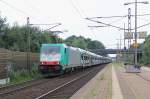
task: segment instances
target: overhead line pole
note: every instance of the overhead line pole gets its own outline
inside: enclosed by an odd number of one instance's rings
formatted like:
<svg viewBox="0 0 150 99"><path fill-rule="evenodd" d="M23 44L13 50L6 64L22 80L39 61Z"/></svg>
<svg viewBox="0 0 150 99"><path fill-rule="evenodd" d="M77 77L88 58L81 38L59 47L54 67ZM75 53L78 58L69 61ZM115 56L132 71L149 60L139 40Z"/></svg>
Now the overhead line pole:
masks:
<svg viewBox="0 0 150 99"><path fill-rule="evenodd" d="M137 4L137 0L135 0L135 35L134 33L135 39L135 45L137 45ZM137 46L135 48L135 66L137 66Z"/></svg>
<svg viewBox="0 0 150 99"><path fill-rule="evenodd" d="M125 22L124 25L124 49L126 49L125 37Z"/></svg>
<svg viewBox="0 0 150 99"><path fill-rule="evenodd" d="M137 27L138 29L137 24L137 3L149 4L148 3L147 1L141 2L137 2L137 0L134 1L136 2L132 2L126 3L123 5L135 4L135 31L134 35L135 43L135 50L134 61L134 65L137 66L138 65L137 60Z"/></svg>
<svg viewBox="0 0 150 99"><path fill-rule="evenodd" d="M131 8L129 8L128 11L128 33L131 33ZM130 48L131 42L131 38L128 38L128 50Z"/></svg>
<svg viewBox="0 0 150 99"><path fill-rule="evenodd" d="M30 73L31 73L30 60L30 42L31 44L30 39L31 41L30 36L30 20L28 16L27 19L27 68L29 72Z"/></svg>

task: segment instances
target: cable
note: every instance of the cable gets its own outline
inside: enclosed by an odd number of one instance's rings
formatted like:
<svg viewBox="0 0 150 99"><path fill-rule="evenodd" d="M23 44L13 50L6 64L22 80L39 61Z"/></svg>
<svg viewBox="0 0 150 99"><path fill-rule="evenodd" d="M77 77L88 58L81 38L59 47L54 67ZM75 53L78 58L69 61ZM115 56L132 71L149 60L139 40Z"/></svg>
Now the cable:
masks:
<svg viewBox="0 0 150 99"><path fill-rule="evenodd" d="M125 29L117 26L116 26L106 23L105 23L98 21L93 20L88 18L85 19L98 23L102 23L101 24L109 26L120 29L120 30L124 30Z"/></svg>
<svg viewBox="0 0 150 99"><path fill-rule="evenodd" d="M75 0L78 5L78 7L82 13L84 17L83 18L83 19L87 16L83 10L82 10L77 1L78 0ZM97 37L95 33L92 28L89 28L90 32L91 30L91 35L92 33L95 37L96 38ZM88 27L89 27L87 22L84 20L87 26Z"/></svg>
<svg viewBox="0 0 150 99"><path fill-rule="evenodd" d="M19 9L12 5L6 2L7 1L0 0L0 2L1 2L11 8L25 15L30 15L24 11Z"/></svg>
<svg viewBox="0 0 150 99"><path fill-rule="evenodd" d="M123 17L123 18L128 16L126 15L124 16L114 16L102 17L98 17L86 18L88 20L95 22L100 23L104 25L113 27L117 28L121 30L123 30L123 28L113 25L111 24L113 23L106 23L98 21L93 20L91 19L100 18L112 18L116 17L114 18L119 17ZM144 27L145 26L150 25L150 23L146 23L148 24L145 24L141 26L137 27L138 28ZM149 16L150 14L140 14L142 15L137 15L138 16ZM150 20L144 19L142 19L146 21L150 21ZM134 15L131 15L132 17L136 15ZM130 29L133 30L135 29ZM98 27L98 26L97 25L97 27Z"/></svg>
<svg viewBox="0 0 150 99"><path fill-rule="evenodd" d="M127 17L129 15L124 15L126 16L114 16L102 17L94 17L90 19L97 18L114 18L123 17Z"/></svg>
<svg viewBox="0 0 150 99"><path fill-rule="evenodd" d="M28 0L23 0L23 2L27 4L28 7L34 11L38 12L39 14L39 10L35 5L33 6L30 2L29 4Z"/></svg>
<svg viewBox="0 0 150 99"><path fill-rule="evenodd" d="M150 23L148 23L143 25L142 25L138 27L137 28L137 29L150 25Z"/></svg>
<svg viewBox="0 0 150 99"><path fill-rule="evenodd" d="M120 21L124 19L126 17L122 17L122 18L116 20L110 23L107 24L113 24ZM108 27L108 25L106 26L102 26L103 27ZM101 26L100 26L100 27L101 27Z"/></svg>
<svg viewBox="0 0 150 99"><path fill-rule="evenodd" d="M150 14L139 14L141 15L137 15L138 16L150 16ZM131 15L131 16L135 16L135 15Z"/></svg>
<svg viewBox="0 0 150 99"><path fill-rule="evenodd" d="M83 17L79 10L75 5L72 0L69 0L73 8L74 8L81 18Z"/></svg>
<svg viewBox="0 0 150 99"><path fill-rule="evenodd" d="M121 16L112 16L100 17L92 17L89 19L101 18L113 18L124 17L128 17L128 15L125 15ZM150 14L138 14L140 15L136 15L138 16L150 16ZM135 15L131 15L133 18Z"/></svg>
<svg viewBox="0 0 150 99"><path fill-rule="evenodd" d="M140 19L147 22L149 21L150 23L150 20L149 20L142 18L138 18Z"/></svg>
<svg viewBox="0 0 150 99"><path fill-rule="evenodd" d="M75 1L78 6L79 11L82 12L82 16L87 16L83 9L81 8L77 0L75 0Z"/></svg>
<svg viewBox="0 0 150 99"><path fill-rule="evenodd" d="M72 0L69 0L69 1L72 6L83 20L87 27L88 27L88 24L84 19L86 15L85 14L81 8L79 6L77 7ZM96 39L96 36L92 29L90 27L89 29L91 32L95 37ZM82 11L82 15L81 13ZM77 1L76 0L76 2L77 2Z"/></svg>
<svg viewBox="0 0 150 99"><path fill-rule="evenodd" d="M24 11L20 9L19 9L11 4L3 0L0 0L0 2L1 2L11 8L24 15L25 15L25 17L31 16L31 15ZM37 19L39 18L34 17L33 16L34 20L40 21Z"/></svg>

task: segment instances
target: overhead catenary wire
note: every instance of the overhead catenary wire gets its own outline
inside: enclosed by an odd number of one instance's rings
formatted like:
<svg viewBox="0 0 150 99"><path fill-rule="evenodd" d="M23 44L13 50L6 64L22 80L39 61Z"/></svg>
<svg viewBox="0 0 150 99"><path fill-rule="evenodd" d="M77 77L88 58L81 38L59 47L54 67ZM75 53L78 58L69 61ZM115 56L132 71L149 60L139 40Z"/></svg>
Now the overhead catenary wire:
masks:
<svg viewBox="0 0 150 99"><path fill-rule="evenodd" d="M115 18L124 17L128 17L128 15L124 15L120 16L111 16L99 17L92 17L89 19L101 18ZM136 15L138 16L150 16L150 14L138 14L140 15ZM133 18L135 15L131 15Z"/></svg>
<svg viewBox="0 0 150 99"><path fill-rule="evenodd" d="M82 18L84 22L87 27L88 27L88 23L83 19L87 16L86 15L83 10L78 6L80 5L76 6L75 3L72 1L74 0L69 0L70 3L75 10L79 15L81 18L81 20ZM95 37L96 38L97 37L93 31L92 28L89 28L89 29L91 32ZM77 2L77 1L76 0L76 2ZM81 14L81 12L82 12L82 13Z"/></svg>
<svg viewBox="0 0 150 99"><path fill-rule="evenodd" d="M4 0L0 0L0 2L4 4L10 8L13 9L26 17L32 16L30 14L25 11L20 9L21 8L18 8L13 5L9 3ZM37 19L39 18L34 17L33 16L34 20L40 21Z"/></svg>
<svg viewBox="0 0 150 99"><path fill-rule="evenodd" d="M80 11L76 6L72 0L69 0L70 3L75 10L79 15L81 18L83 17Z"/></svg>
<svg viewBox="0 0 150 99"><path fill-rule="evenodd" d="M3 0L0 0L0 2L1 2L11 8L15 10L24 15L28 16L30 15L26 12L18 8L7 2Z"/></svg>
<svg viewBox="0 0 150 99"><path fill-rule="evenodd" d="M79 10L82 12L81 16L82 14L82 18L84 21L87 27L89 27L87 21L84 20L85 17L87 16L83 9L82 10L77 1L78 0L75 0L78 5ZM95 33L92 28L89 28L89 29L91 32L95 37L96 38L97 37Z"/></svg>
<svg viewBox="0 0 150 99"><path fill-rule="evenodd" d="M125 16L111 16L101 17L97 17L85 18L88 19L100 19L103 18L101 19L105 18L103 19L107 18L105 19L109 18L107 19L112 18L120 18L120 17L123 18L128 17L128 15L123 15ZM115 22L107 23L107 24L103 22L97 22L102 24L107 26L89 26L92 27L97 27L95 28L102 27L106 27L110 26L115 27L122 30L123 28L117 26L111 25ZM137 15L138 17L143 16L150 16L150 14L141 14ZM136 15L131 15L131 17L134 17ZM118 19L116 22L119 21ZM90 20L93 21L95 20ZM133 28L132 30L134 30ZM123 19L121 19L121 20L122 20ZM139 28L140 28L140 27L139 26Z"/></svg>
<svg viewBox="0 0 150 99"><path fill-rule="evenodd" d="M143 25L142 25L138 27L137 28L137 29L150 25L150 23L148 23Z"/></svg>
<svg viewBox="0 0 150 99"><path fill-rule="evenodd" d="M39 9L39 8L34 5L33 5L29 2L27 1L29 0L23 0L23 2L27 4L28 8L29 8L34 11L36 11L38 14L40 10Z"/></svg>
<svg viewBox="0 0 150 99"><path fill-rule="evenodd" d="M113 24L120 21L124 19L126 17L121 17L121 18L116 20L109 23L107 24ZM89 26L92 27L96 27L94 28L103 27L110 27L107 25L103 26Z"/></svg>
<svg viewBox="0 0 150 99"><path fill-rule="evenodd" d="M150 22L150 20L143 18L137 18L146 22Z"/></svg>
<svg viewBox="0 0 150 99"><path fill-rule="evenodd" d="M85 18L85 19L98 23L100 23L106 26L95 26L96 27L104 27L109 26L120 29L120 30L124 30L124 28L117 26L111 24L113 23L106 23L94 20L93 19L107 18L117 18L121 17L124 18L129 16L127 15L123 15L125 16L115 16L101 17L97 17ZM150 23L148 23L143 25L142 25L136 28L140 28L150 25ZM143 16L150 16L150 14L141 14L137 15L138 17ZM146 20L144 19L142 20L149 21L150 21L150 20ZM136 15L131 15L132 17ZM134 28L135 29L130 29L132 30L136 29ZM91 25L90 27L92 27ZM94 27L94 26L93 26L93 27Z"/></svg>
<svg viewBox="0 0 150 99"><path fill-rule="evenodd" d="M88 20L98 23L108 26L109 26L122 30L124 30L124 28L117 26L106 23L94 20L93 20L89 18L85 18Z"/></svg>
<svg viewBox="0 0 150 99"><path fill-rule="evenodd" d="M28 0L23 0L25 4L26 3L28 7L28 8L35 12L36 13L37 11L37 14L42 13L40 9L39 10L39 6L38 8L35 4L34 6L31 2L28 2ZM36 20L39 21L40 21L40 18L36 17ZM48 18L48 16L44 16L44 18ZM34 17L33 21L35 19ZM41 16L40 15L40 17L41 17ZM43 17L43 16L42 15L42 17Z"/></svg>

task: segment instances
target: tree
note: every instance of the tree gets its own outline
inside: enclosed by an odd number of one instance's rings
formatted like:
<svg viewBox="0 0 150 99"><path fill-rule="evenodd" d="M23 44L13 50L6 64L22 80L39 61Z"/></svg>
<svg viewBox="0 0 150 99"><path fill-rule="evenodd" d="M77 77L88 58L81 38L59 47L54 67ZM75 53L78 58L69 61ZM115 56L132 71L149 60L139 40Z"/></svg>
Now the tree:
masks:
<svg viewBox="0 0 150 99"><path fill-rule="evenodd" d="M5 41L3 40L5 37L5 33L8 29L8 24L5 22L7 22L6 18L2 18L0 15L0 47L4 47L5 45Z"/></svg>
<svg viewBox="0 0 150 99"><path fill-rule="evenodd" d="M150 34L146 39L144 45L144 52L143 59L145 64L150 64L150 60L149 62L150 58Z"/></svg>
<svg viewBox="0 0 150 99"><path fill-rule="evenodd" d="M71 35L73 36L68 37L65 41L66 44L70 46L74 46L73 43L77 38L75 35Z"/></svg>
<svg viewBox="0 0 150 99"><path fill-rule="evenodd" d="M30 38L31 52L38 52L40 51L40 47L42 43L53 43L55 42L54 37L53 39L54 34L47 31L42 31L37 27L29 27L29 28L26 26L20 26L16 24L15 25L4 30L5 34L6 35L1 36L0 40L0 42L1 40L0 45L5 48L16 51L20 51L25 52L27 49L28 44L27 43L28 34L30 31ZM60 38L59 40L61 40Z"/></svg>
<svg viewBox="0 0 150 99"><path fill-rule="evenodd" d="M78 37L74 35L69 37L65 40L64 40L61 38L60 38L55 34L49 31L41 31L41 29L37 27L35 27L19 26L16 22L11 28L6 22L6 18L4 18L0 17L0 47L1 47L12 50L17 51L26 52L28 47L27 40L29 34L27 33L30 33L30 44L31 52L39 52L40 50L41 44L46 43L61 43L63 42L67 44L68 45L81 48L84 49L103 49L105 48L103 44L100 42L95 40L95 41L90 40L92 39L87 38L87 39L82 36L78 36Z"/></svg>
<svg viewBox="0 0 150 99"><path fill-rule="evenodd" d="M84 40L79 38L78 40L74 40L72 44L73 46L78 47L83 49L87 49L87 45L85 41Z"/></svg>
<svg viewBox="0 0 150 99"><path fill-rule="evenodd" d="M65 41L65 43L71 46L78 47L84 49L92 49L90 50L95 49L105 49L105 46L100 42L96 40L93 41L89 38L87 38L87 39L81 36L78 37L73 35L73 36L68 37Z"/></svg>
<svg viewBox="0 0 150 99"><path fill-rule="evenodd" d="M100 42L95 40L94 41L90 41L88 44L87 48L90 49L105 49L104 45Z"/></svg>

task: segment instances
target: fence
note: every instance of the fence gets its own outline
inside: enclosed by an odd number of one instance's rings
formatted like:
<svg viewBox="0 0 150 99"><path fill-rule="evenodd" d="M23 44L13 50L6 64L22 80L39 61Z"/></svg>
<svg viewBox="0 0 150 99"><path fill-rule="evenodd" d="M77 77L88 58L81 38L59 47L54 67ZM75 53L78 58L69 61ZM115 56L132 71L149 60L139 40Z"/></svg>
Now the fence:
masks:
<svg viewBox="0 0 150 99"><path fill-rule="evenodd" d="M22 52L12 51L6 49L0 48L0 79L6 78L8 73L16 71L25 69L26 70L28 69L27 62L27 54L26 52ZM39 62L39 54L37 53L30 53L30 67L31 65L30 69L31 68L35 66L37 67Z"/></svg>

